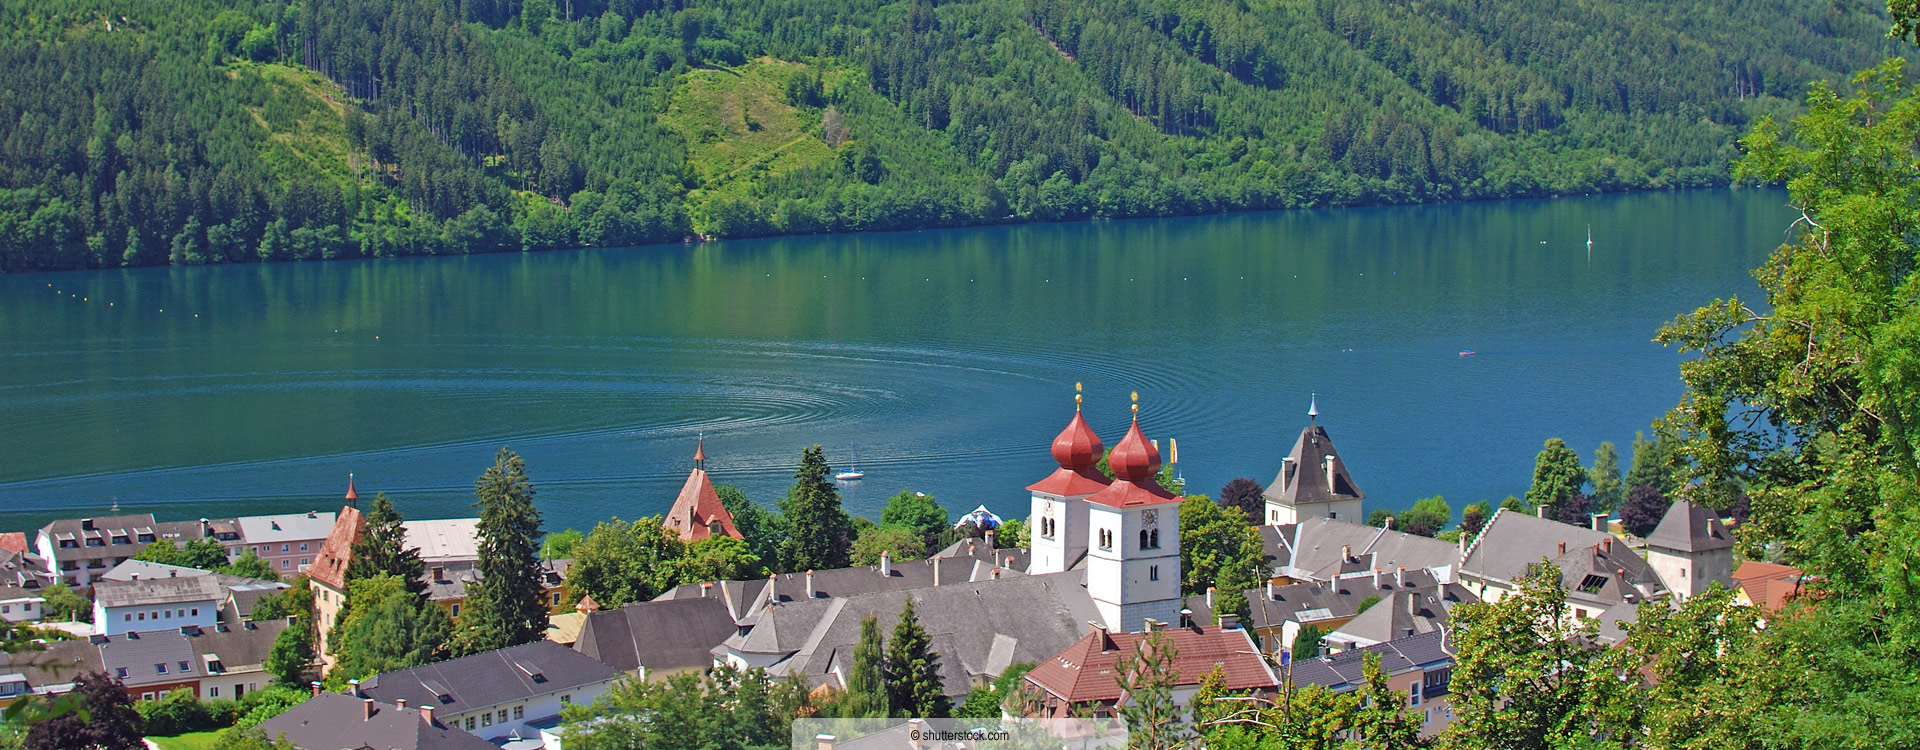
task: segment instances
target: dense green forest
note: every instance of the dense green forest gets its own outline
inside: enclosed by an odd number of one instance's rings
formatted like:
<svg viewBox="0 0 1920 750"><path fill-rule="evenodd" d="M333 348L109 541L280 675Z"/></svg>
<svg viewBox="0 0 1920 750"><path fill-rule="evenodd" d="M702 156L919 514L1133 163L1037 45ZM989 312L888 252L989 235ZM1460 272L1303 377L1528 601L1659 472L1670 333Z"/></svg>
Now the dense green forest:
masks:
<svg viewBox="0 0 1920 750"><path fill-rule="evenodd" d="M1359 0L843 0L297 0L0 0L0 271L473 252L652 243L702 236L739 236L1372 203L1461 200L1725 184L1737 134L1765 115L1793 116L1809 81L1838 81L1901 50L1880 4L1631 0L1363 2Z"/></svg>

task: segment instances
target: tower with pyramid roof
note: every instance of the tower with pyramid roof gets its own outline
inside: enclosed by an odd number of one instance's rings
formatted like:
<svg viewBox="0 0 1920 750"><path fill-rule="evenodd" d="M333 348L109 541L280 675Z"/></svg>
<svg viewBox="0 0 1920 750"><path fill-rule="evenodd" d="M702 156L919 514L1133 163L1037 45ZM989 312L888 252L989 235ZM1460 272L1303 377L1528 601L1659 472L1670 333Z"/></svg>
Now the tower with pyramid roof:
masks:
<svg viewBox="0 0 1920 750"><path fill-rule="evenodd" d="M664 521L665 528L684 541L692 542L718 535L742 538L730 514L719 499L705 467L704 440L697 444L693 462L694 466Z"/></svg>
<svg viewBox="0 0 1920 750"><path fill-rule="evenodd" d="M1265 491L1267 525L1296 524L1313 518L1330 518L1360 522L1362 518L1362 500L1366 497L1348 472L1324 427L1317 425L1317 397L1310 402L1310 423L1300 434L1276 477Z"/></svg>

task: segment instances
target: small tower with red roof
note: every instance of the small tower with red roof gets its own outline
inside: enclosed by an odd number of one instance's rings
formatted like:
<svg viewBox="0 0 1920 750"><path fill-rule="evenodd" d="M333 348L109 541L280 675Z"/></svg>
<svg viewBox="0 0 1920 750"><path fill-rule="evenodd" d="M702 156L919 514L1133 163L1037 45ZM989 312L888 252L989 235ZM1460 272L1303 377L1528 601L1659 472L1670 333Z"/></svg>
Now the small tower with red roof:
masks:
<svg viewBox="0 0 1920 750"><path fill-rule="evenodd" d="M1053 441L1051 451L1058 467L1051 475L1027 487L1033 497L1027 532L1031 551L1028 573L1033 574L1063 572L1086 556L1089 542L1087 497L1107 487L1111 481L1095 468L1104 451L1102 442L1086 423L1080 411L1080 385L1076 384L1076 410L1069 424Z"/></svg>
<svg viewBox="0 0 1920 750"><path fill-rule="evenodd" d="M1089 535L1092 541L1087 554L1086 583L1090 597L1110 629L1125 632L1143 631L1147 620L1176 624L1182 604L1179 515L1180 497L1160 486L1155 479L1163 463L1158 450L1143 434L1138 421L1138 393L1133 394L1133 424L1107 458L1115 479L1109 486L1087 497Z"/></svg>
<svg viewBox="0 0 1920 750"><path fill-rule="evenodd" d="M704 441L700 440L693 459L694 467L665 519L665 528L684 541L691 542L717 535L742 538L730 514L719 499L705 467Z"/></svg>

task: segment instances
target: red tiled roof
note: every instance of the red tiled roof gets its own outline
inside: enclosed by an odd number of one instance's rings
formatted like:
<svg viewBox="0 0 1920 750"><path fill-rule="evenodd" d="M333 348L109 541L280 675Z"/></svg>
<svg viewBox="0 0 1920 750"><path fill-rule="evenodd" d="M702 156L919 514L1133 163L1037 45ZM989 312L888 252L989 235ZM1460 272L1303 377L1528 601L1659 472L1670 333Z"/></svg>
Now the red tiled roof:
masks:
<svg viewBox="0 0 1920 750"><path fill-rule="evenodd" d="M24 554L31 552L24 532L6 532L0 534L0 550L4 550Z"/></svg>
<svg viewBox="0 0 1920 750"><path fill-rule="evenodd" d="M1732 575L1737 587L1743 590L1754 605L1768 611L1779 611L1789 600L1805 594L1802 583L1804 574L1799 570L1789 566L1747 560Z"/></svg>
<svg viewBox="0 0 1920 750"><path fill-rule="evenodd" d="M342 593L346 590L345 577L348 564L351 558L351 547L365 530L365 518L355 506L342 506L334 525L308 572L309 578Z"/></svg>
<svg viewBox="0 0 1920 750"><path fill-rule="evenodd" d="M1730 575L1735 582L1742 583L1755 580L1799 577L1803 572L1790 566L1756 561L1745 561Z"/></svg>
<svg viewBox="0 0 1920 750"><path fill-rule="evenodd" d="M735 538L744 538L736 528L733 519L720 500L706 471L701 468L694 468L665 519L666 528L677 533L683 541L695 541L712 536L714 524L723 535Z"/></svg>
<svg viewBox="0 0 1920 750"><path fill-rule="evenodd" d="M1116 701L1123 695L1117 674L1123 657L1136 653L1145 641L1144 633L1110 633L1097 629L1030 671L1025 680L1067 702ZM1174 651L1173 665L1178 686L1196 685L1217 666L1222 669L1228 689L1236 691L1273 688L1278 680L1243 629L1223 630L1216 626L1189 628L1170 628L1165 631Z"/></svg>
<svg viewBox="0 0 1920 750"><path fill-rule="evenodd" d="M1060 467L1047 477L1027 487L1028 491L1064 496L1090 495L1110 486L1111 481L1095 469L1076 470Z"/></svg>

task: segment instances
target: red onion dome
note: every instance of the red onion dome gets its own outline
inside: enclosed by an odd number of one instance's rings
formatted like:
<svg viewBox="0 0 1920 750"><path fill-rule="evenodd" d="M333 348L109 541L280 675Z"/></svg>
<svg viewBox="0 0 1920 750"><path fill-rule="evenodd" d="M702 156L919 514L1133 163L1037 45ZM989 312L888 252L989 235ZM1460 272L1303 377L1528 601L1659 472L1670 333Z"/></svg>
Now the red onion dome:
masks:
<svg viewBox="0 0 1920 750"><path fill-rule="evenodd" d="M1160 453L1145 437L1138 424L1136 403L1135 417L1128 431L1115 447L1108 458L1109 468L1119 480L1137 483L1148 483L1153 481L1162 464Z"/></svg>
<svg viewBox="0 0 1920 750"><path fill-rule="evenodd" d="M1104 451L1103 443L1085 421L1077 408L1069 424L1054 440L1051 447L1051 454L1062 468L1070 470L1085 470L1094 468Z"/></svg>

